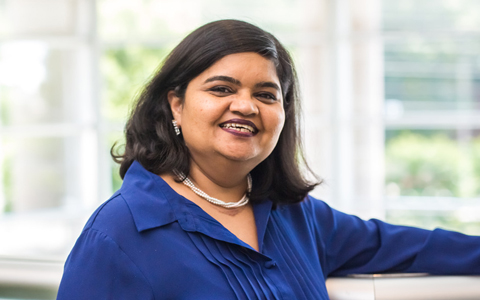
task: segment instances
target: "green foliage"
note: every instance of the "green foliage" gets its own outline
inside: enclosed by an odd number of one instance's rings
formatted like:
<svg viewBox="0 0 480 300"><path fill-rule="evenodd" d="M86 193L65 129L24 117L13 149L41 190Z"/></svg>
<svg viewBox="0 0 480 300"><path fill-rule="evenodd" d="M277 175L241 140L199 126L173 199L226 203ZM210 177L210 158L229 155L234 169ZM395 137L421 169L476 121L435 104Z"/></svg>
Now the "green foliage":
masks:
<svg viewBox="0 0 480 300"><path fill-rule="evenodd" d="M480 176L480 138L476 138L472 143L472 148L471 152L472 160L471 159L472 167L472 171L476 174L475 179L478 180Z"/></svg>
<svg viewBox="0 0 480 300"><path fill-rule="evenodd" d="M113 191L115 191L119 190L123 182L119 174L119 165L114 163L112 163L112 187Z"/></svg>
<svg viewBox="0 0 480 300"><path fill-rule="evenodd" d="M12 166L11 168L12 160L11 153L8 154L10 155L5 155L3 159L2 166L2 175L3 183L2 181L4 192L3 190L3 194L5 201L3 209L3 212L10 212L13 210L12 195L13 194L12 189Z"/></svg>
<svg viewBox="0 0 480 300"><path fill-rule="evenodd" d="M409 205L405 205L405 210L387 210L386 220L391 223L414 226L430 229L437 227L473 234L478 234L480 227L480 220L477 216L477 201L473 199L480 196L480 136L465 142L459 142L446 132L421 132L403 131L393 137L391 131L385 147L387 196L449 196L461 198L471 198L455 201L457 207L453 210L441 209L441 201L433 202L431 198L421 206L425 209L409 209ZM419 204L424 200L420 199L416 200ZM435 202L438 207L430 206Z"/></svg>
<svg viewBox="0 0 480 300"><path fill-rule="evenodd" d="M399 188L401 196L443 196L466 197L477 197L480 193L480 137L474 138L469 144L461 144L443 134L428 136L406 131L390 139L386 145L386 184L396 184Z"/></svg>
<svg viewBox="0 0 480 300"><path fill-rule="evenodd" d="M9 124L11 121L10 122L11 117L9 113L11 108L11 98L12 98L9 93L10 92L8 88L5 86L1 86L0 84L0 124L3 125Z"/></svg>
<svg viewBox="0 0 480 300"><path fill-rule="evenodd" d="M125 140L125 136L120 132L110 132L107 137L109 145L115 145L115 148L113 150L116 155L121 154L122 154L124 150ZM114 191L118 190L121 186L123 181L120 176L119 173L119 168L120 164L115 163L112 158L111 162L112 186L113 191Z"/></svg>
<svg viewBox="0 0 480 300"><path fill-rule="evenodd" d="M154 73L167 53L168 49L162 48L127 47L123 48L106 50L101 61L101 69L104 81L102 99L103 99L102 112L103 116L110 121L124 123L128 115L129 108L138 94Z"/></svg>

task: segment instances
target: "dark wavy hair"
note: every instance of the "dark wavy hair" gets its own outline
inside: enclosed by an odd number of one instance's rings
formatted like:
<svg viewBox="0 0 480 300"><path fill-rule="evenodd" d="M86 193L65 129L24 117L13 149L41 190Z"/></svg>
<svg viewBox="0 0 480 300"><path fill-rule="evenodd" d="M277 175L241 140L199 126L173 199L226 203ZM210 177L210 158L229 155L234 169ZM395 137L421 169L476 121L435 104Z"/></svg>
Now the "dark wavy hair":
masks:
<svg viewBox="0 0 480 300"><path fill-rule="evenodd" d="M253 202L269 197L274 203L296 203L302 201L305 197L319 182L304 161L299 122L300 107L295 68L288 52L273 35L249 23L237 20L221 20L204 25L191 33L168 55L160 69L146 86L136 102L125 128L126 141L124 154L115 155L115 144L111 152L115 161L120 164L120 175L123 179L126 172L135 159L145 168L156 175L177 170L188 176L190 167L190 153L181 135L177 137L172 126L172 113L167 97L169 91L174 90L182 100L189 82L222 58L231 54L247 52L254 52L274 62L283 93L285 116L285 123L277 144L271 154L251 171L253 185L250 197ZM306 179L301 170L302 168L313 176L316 181L312 182Z"/></svg>

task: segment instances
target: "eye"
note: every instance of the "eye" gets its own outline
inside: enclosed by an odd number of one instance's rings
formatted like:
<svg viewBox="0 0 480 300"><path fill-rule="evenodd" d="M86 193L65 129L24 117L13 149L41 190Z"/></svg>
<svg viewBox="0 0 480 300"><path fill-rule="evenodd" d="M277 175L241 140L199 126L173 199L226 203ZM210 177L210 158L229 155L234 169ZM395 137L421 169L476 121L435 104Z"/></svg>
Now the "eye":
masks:
<svg viewBox="0 0 480 300"><path fill-rule="evenodd" d="M233 93L233 91L230 87L226 86L215 86L208 89L208 90L216 94L221 95L225 95Z"/></svg>
<svg viewBox="0 0 480 300"><path fill-rule="evenodd" d="M277 100L276 96L271 93L267 92L256 93L256 97L263 101L272 102L278 101Z"/></svg>

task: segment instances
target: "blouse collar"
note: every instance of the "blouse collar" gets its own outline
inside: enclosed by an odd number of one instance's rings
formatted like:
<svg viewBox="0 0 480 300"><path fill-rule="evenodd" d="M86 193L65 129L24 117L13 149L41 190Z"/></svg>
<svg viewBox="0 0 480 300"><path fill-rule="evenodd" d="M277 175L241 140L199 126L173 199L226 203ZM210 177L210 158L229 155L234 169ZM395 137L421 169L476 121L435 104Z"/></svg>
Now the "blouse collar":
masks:
<svg viewBox="0 0 480 300"><path fill-rule="evenodd" d="M176 221L179 223L183 230L188 231L198 231L217 239L238 244L246 245L232 234L219 223L195 204L177 193L159 176L148 171L138 162L134 161L126 173L120 192L129 207L133 217L136 227L139 232L163 226ZM259 242L260 250L266 229L272 206L272 202L268 200L253 204L253 207Z"/></svg>

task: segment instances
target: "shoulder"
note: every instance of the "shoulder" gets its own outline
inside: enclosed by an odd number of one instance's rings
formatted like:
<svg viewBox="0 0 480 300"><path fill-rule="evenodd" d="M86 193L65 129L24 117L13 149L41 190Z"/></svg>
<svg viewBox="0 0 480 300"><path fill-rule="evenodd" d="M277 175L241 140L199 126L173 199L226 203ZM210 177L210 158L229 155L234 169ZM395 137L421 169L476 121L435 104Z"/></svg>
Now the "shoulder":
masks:
<svg viewBox="0 0 480 300"><path fill-rule="evenodd" d="M58 292L57 299L136 299L140 298L145 299L153 299L153 290L149 280L144 273L139 267L133 257L127 254L119 243L113 239L109 235L91 226L83 231L67 259L64 267L64 271ZM101 213L96 215L101 217Z"/></svg>
<svg viewBox="0 0 480 300"><path fill-rule="evenodd" d="M298 203L292 204L279 205L277 209L278 213L282 215L294 217L295 219L302 218L309 220L315 220L319 219L325 220L325 218L331 219L335 213L338 213L326 203L324 201L317 199L310 195L308 195L303 201Z"/></svg>
<svg viewBox="0 0 480 300"><path fill-rule="evenodd" d="M128 224L133 226L133 218L128 206L120 192L116 192L110 199L106 201L95 210L87 222L85 226L84 230L94 230L107 233L121 226L123 227Z"/></svg>
<svg viewBox="0 0 480 300"><path fill-rule="evenodd" d="M294 226L300 226L297 224L303 224L313 231L322 236L330 236L358 230L366 230L374 229L377 225L378 220L374 220L366 221L356 216L341 212L333 208L325 202L309 195L301 202L296 204L279 206L277 214L282 217L282 219Z"/></svg>
<svg viewBox="0 0 480 300"><path fill-rule="evenodd" d="M272 211L272 220L293 230L300 232L305 231L312 232L316 232L319 230L324 230L328 228L332 228L331 224L335 222L335 215L336 211L323 201L315 198L311 196L307 196L301 203L278 205L275 210Z"/></svg>
<svg viewBox="0 0 480 300"><path fill-rule="evenodd" d="M125 245L139 238L141 233L137 229L134 218L128 205L120 192L116 192L112 197L97 208L90 217L83 229L81 236L89 236L90 238L84 239L82 243L90 243L97 244L100 248L107 240L116 244L122 249L126 248Z"/></svg>

